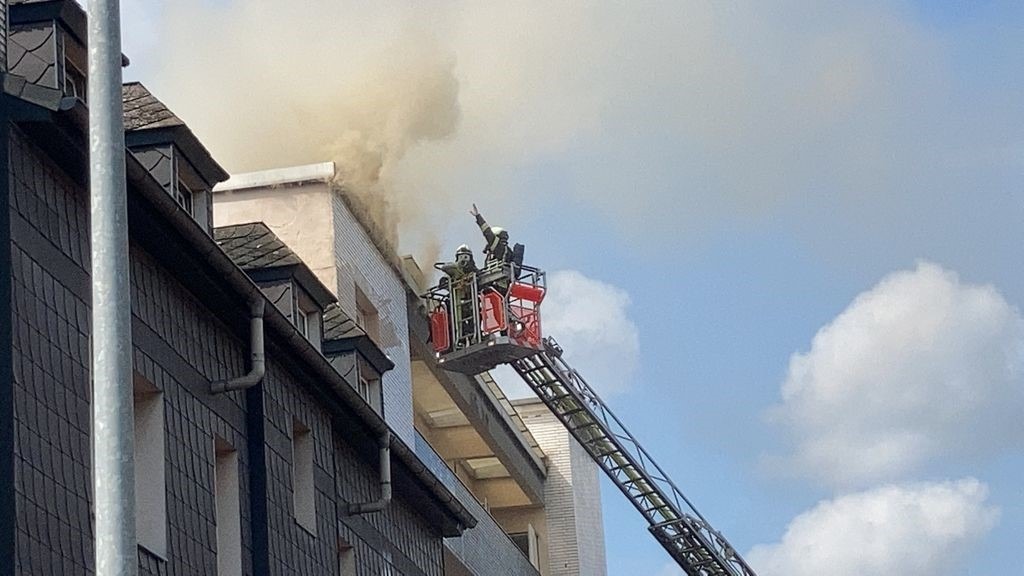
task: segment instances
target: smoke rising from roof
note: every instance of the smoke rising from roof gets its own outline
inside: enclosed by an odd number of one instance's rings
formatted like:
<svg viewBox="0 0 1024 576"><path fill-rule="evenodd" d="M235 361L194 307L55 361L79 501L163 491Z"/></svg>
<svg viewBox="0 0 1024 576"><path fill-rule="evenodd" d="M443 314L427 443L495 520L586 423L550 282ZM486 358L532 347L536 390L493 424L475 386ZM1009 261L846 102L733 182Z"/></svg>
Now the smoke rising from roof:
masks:
<svg viewBox="0 0 1024 576"><path fill-rule="evenodd" d="M766 3L749 0L609 4L540 2L407 2L184 0L167 5L164 65L152 86L232 171L326 160L334 154L357 189L387 191L373 196L401 219L404 246L424 245L424 233L438 235L447 247L469 240L471 221L460 218L471 201L515 235L526 213L554 193L585 202L625 239L656 244L728 225L793 215L820 244L870 236L885 254L904 234L907 218L920 223L922 238L949 236L949 227L939 214L971 192L971 207L996 203L1019 172L1020 114L1017 100L1004 96L1024 81L1018 65L1022 46L1010 31L983 27L961 31L966 39L921 21L909 7L880 0ZM965 64L975 49L986 54L984 70Z"/></svg>
<svg viewBox="0 0 1024 576"><path fill-rule="evenodd" d="M338 164L338 184L362 213L376 224L374 233L396 246L398 225L418 227L423 201L413 188L396 184L395 169L409 150L425 142L450 138L459 126L459 89L453 53L411 18L374 18L328 0L307 1L300 4L251 0L216 7L190 0L167 7L169 45L176 47L166 62L160 84L176 107L186 110L192 126L230 172L249 171L330 160ZM393 34L380 29L400 26Z"/></svg>

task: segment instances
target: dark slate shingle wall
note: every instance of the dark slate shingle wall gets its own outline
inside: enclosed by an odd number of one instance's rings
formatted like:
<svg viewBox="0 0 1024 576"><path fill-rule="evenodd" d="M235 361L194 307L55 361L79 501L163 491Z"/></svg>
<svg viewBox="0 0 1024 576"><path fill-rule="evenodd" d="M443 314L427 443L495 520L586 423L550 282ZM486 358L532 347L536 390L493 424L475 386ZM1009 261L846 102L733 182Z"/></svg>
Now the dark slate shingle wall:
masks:
<svg viewBox="0 0 1024 576"><path fill-rule="evenodd" d="M15 481L17 522L15 563L18 574L91 573L93 553L90 522L89 376L89 306L83 292L88 288L82 244L69 231L82 223L87 207L72 192L72 184L16 136L11 143L12 268L13 292L15 435Z"/></svg>
<svg viewBox="0 0 1024 576"><path fill-rule="evenodd" d="M60 63L56 60L61 38L53 21L16 26L8 35L8 49L9 60L7 64L10 73L23 78L32 84L54 89L62 88L59 72Z"/></svg>
<svg viewBox="0 0 1024 576"><path fill-rule="evenodd" d="M94 572L90 523L89 360L88 208L84 192L21 135L12 137L12 279L14 286L14 332L17 541L16 570L19 575L90 574ZM164 394L168 531L168 562L140 550L140 575L216 574L216 537L213 487L214 434L229 440L239 451L244 575L252 574L244 396L239 392L213 396L207 393L208 381L245 372L246 346L150 255L134 246L130 255L135 370ZM370 499L376 496L376 464L360 461L342 438L332 432L330 419L295 376L270 358L265 390L271 574L337 574L337 537L344 537L355 549L359 575L384 575L387 564L409 576L441 576L442 546L440 537L414 512L416 504L396 500L385 514L343 518L337 513L340 501ZM315 539L297 525L291 512L291 419L297 418L314 430L318 519L318 534Z"/></svg>
<svg viewBox="0 0 1024 576"><path fill-rule="evenodd" d="M359 576L375 576L379 574L401 574L411 576L440 576L444 572L441 568L443 551L441 539L429 535L431 531L424 521L413 512L415 504L396 500L383 513L341 518L340 535L354 547L356 555L360 560ZM342 498L351 501L354 496L364 501L376 498L379 493L376 474L364 468L343 465L354 460L356 456L348 446L336 438L334 444L334 459L339 463L335 489Z"/></svg>
<svg viewBox="0 0 1024 576"><path fill-rule="evenodd" d="M133 149L131 153L166 191L173 196L176 174L173 157L174 151L171 144L139 150Z"/></svg>

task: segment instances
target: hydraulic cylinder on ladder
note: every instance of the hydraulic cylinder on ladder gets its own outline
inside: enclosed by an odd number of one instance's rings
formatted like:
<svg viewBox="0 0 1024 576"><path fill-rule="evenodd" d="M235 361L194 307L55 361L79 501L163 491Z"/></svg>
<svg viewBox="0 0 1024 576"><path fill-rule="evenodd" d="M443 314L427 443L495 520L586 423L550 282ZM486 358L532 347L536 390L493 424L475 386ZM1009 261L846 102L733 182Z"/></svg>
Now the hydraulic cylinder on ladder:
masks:
<svg viewBox="0 0 1024 576"><path fill-rule="evenodd" d="M445 369L474 375L505 363L509 364L546 405L648 522L650 532L689 576L757 576L722 534L709 524L576 370L562 359L562 350L554 340L541 335L540 306L545 294L544 273L537 269L510 263L497 263L458 282L443 282L424 295L428 305L433 345L439 361Z"/></svg>

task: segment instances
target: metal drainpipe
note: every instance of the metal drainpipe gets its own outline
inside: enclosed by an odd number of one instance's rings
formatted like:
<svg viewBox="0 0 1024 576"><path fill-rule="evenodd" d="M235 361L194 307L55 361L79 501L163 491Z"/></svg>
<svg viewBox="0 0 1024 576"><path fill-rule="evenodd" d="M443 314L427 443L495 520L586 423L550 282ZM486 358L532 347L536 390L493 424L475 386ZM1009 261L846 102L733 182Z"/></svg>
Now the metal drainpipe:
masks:
<svg viewBox="0 0 1024 576"><path fill-rule="evenodd" d="M250 306L250 339L251 367L249 372L242 376L226 380L219 380L211 383L211 393L216 394L225 392L250 388L258 384L265 375L265 360L263 319L265 306L265 300L260 293L254 296Z"/></svg>
<svg viewBox="0 0 1024 576"><path fill-rule="evenodd" d="M346 511L348 515L357 515L381 511L389 505L392 495L390 453L390 446L391 434L389 429L383 433L380 438L379 459L381 496L377 501L347 504Z"/></svg>

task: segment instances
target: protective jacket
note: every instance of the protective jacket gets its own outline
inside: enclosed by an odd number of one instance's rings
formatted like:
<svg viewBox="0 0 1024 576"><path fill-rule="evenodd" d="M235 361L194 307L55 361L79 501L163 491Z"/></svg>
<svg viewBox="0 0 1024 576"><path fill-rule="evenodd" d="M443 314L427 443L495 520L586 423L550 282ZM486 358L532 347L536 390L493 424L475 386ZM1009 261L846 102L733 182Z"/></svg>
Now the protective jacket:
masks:
<svg viewBox="0 0 1024 576"><path fill-rule="evenodd" d="M464 278L477 272L477 268L475 264L471 259L468 263L465 267L456 262L446 262L441 267L441 271L449 277L454 283Z"/></svg>
<svg viewBox="0 0 1024 576"><path fill-rule="evenodd" d="M476 214L476 222L484 236L486 244L484 250L486 254L485 263L489 264L495 261L511 262L513 257L513 252L507 241L507 236L503 239L497 234L495 234L491 227L480 214Z"/></svg>

